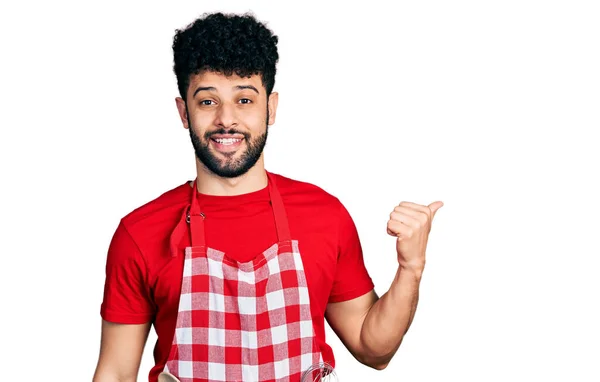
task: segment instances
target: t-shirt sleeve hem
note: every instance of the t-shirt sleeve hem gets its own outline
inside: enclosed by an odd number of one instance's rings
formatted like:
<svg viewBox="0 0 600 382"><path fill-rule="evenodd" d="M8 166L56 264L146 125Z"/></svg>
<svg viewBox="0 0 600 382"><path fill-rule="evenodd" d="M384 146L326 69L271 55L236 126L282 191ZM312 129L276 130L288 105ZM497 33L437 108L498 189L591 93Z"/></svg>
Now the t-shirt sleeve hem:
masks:
<svg viewBox="0 0 600 382"><path fill-rule="evenodd" d="M372 280L368 279L370 280L366 281L359 286L349 291L340 294L332 295L329 298L328 303L334 303L346 301L351 300L355 298L360 297L374 289L374 285Z"/></svg>
<svg viewBox="0 0 600 382"><path fill-rule="evenodd" d="M101 315L102 319L109 322L121 324L142 324L147 323L152 321L153 314L127 314L111 311L102 306L101 309Z"/></svg>

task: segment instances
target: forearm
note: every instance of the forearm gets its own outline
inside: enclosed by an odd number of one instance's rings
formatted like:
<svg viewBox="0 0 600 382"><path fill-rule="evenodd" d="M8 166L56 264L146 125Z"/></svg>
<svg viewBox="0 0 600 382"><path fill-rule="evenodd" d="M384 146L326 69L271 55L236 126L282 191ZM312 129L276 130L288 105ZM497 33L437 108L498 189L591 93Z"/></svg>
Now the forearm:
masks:
<svg viewBox="0 0 600 382"><path fill-rule="evenodd" d="M115 374L112 374L103 372L99 372L97 371L94 376L93 381L94 382L134 382L138 381L136 376L128 377L121 377Z"/></svg>
<svg viewBox="0 0 600 382"><path fill-rule="evenodd" d="M360 337L363 362L375 368L385 368L399 347L405 334L411 325L417 307L422 270L418 270L399 268L389 289L370 309L363 323Z"/></svg>

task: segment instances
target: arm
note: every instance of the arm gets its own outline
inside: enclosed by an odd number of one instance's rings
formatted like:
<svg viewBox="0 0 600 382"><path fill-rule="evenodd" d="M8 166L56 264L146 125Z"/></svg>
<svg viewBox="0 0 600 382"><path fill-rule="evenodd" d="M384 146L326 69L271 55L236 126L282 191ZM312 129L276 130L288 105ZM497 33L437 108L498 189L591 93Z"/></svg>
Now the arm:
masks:
<svg viewBox="0 0 600 382"><path fill-rule="evenodd" d="M399 347L403 338L411 324L417 307L420 276L411 271L399 269L389 290L381 298L373 291L355 299L337 303L328 304L326 314L328 322L344 344L357 360L366 365L380 370L386 367Z"/></svg>
<svg viewBox="0 0 600 382"><path fill-rule="evenodd" d="M99 358L93 380L93 382L136 382L139 368L143 351L148 335L151 324L117 324L102 320L102 326L101 345Z"/></svg>
<svg viewBox="0 0 600 382"><path fill-rule="evenodd" d="M108 250L104 294L101 310L102 322L100 352L93 382L136 382L143 351L154 316L153 304L146 281L148 277L147 267L141 252L122 222L116 230Z"/></svg>
<svg viewBox="0 0 600 382"><path fill-rule="evenodd" d="M425 253L432 220L437 210L444 205L439 201L426 206L403 202L391 212L387 228L388 234L397 237L396 247L399 266L392 284L387 292L379 299L374 291L358 298L328 305L326 313L328 321L347 348L360 362L377 369L382 369L386 367L399 347L414 318L418 301L420 280L425 264Z"/></svg>

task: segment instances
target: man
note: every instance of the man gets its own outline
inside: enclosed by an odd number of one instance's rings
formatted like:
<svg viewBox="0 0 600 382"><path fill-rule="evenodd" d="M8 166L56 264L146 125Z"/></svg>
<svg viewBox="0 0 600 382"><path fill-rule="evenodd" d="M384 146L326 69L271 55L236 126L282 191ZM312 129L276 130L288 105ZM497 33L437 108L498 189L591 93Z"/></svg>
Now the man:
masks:
<svg viewBox="0 0 600 382"><path fill-rule="evenodd" d="M273 91L277 59L277 36L250 15L226 15L219 13L204 16L174 35L174 68L181 96L175 100L184 127L189 130L196 157L196 179L176 187L122 218L108 251L104 300L100 311L103 319L101 349L94 382L135 381L148 332L153 324L159 337L154 352L155 363L148 380L157 381L161 373L187 381L299 381L303 372L318 361L335 365L333 353L325 341L325 317L350 352L362 363L377 369L386 368L412 321L417 304L419 285L425 262L425 251L432 218L442 202L425 206L404 202L393 209L386 230L397 239L398 272L388 292L379 299L364 265L359 239L353 220L339 200L317 187L265 171L263 153L269 126L275 122L279 94Z"/></svg>

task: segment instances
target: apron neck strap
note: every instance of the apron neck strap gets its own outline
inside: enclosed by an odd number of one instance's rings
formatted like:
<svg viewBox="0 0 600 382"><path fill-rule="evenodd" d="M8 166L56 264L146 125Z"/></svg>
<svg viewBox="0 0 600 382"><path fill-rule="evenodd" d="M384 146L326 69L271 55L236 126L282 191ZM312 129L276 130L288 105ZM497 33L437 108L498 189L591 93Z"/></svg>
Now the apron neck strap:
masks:
<svg viewBox="0 0 600 382"><path fill-rule="evenodd" d="M267 171L268 181L268 187L270 199L275 221L277 232L279 242L291 241L291 236L287 216L282 198L276 185L275 176ZM198 200L197 183L197 178L193 185L192 198L189 209L186 215L186 219L190 226L191 238L191 246L206 247L206 241L204 223L205 217L200 208Z"/></svg>
<svg viewBox="0 0 600 382"><path fill-rule="evenodd" d="M272 208L274 215L277 230L278 238L279 242L284 242L291 241L291 237L287 215L285 209L282 198L276 185L275 176L267 171L269 186L270 199Z"/></svg>

